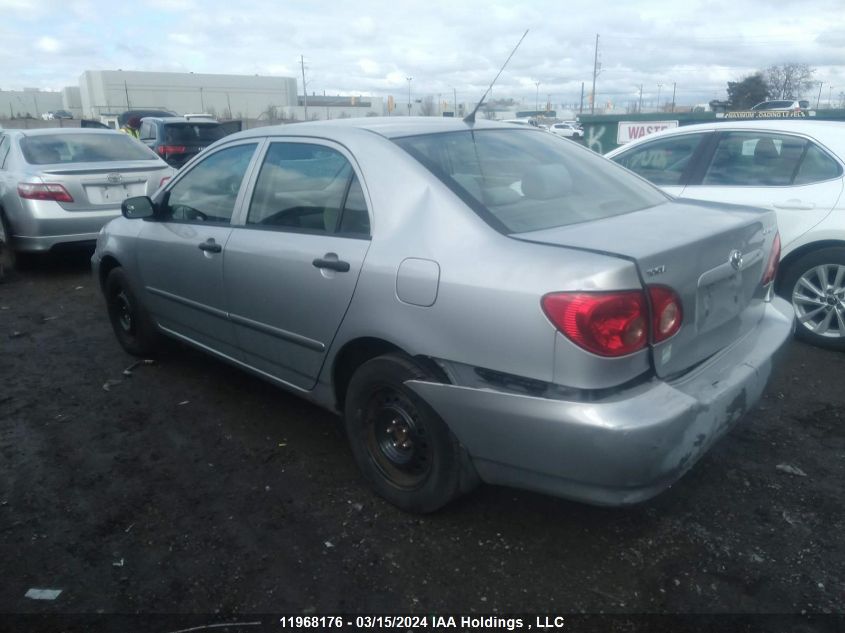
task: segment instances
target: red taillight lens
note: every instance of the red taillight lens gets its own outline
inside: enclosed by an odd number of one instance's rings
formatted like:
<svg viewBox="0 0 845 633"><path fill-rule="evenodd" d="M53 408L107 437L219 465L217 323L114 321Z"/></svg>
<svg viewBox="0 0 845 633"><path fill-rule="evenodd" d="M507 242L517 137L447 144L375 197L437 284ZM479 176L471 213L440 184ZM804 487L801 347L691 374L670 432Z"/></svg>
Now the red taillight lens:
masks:
<svg viewBox="0 0 845 633"><path fill-rule="evenodd" d="M652 342L657 343L667 339L677 333L681 326L683 316L680 299L674 291L664 286L649 286L648 291L651 304L652 326Z"/></svg>
<svg viewBox="0 0 845 633"><path fill-rule="evenodd" d="M765 286L774 281L777 273L781 252L781 240L780 240L779 231L775 236L769 258L762 281L762 285Z"/></svg>
<svg viewBox="0 0 845 633"><path fill-rule="evenodd" d="M19 196L25 199L44 200L73 203L73 198L64 187L62 184L41 183L19 183L17 189Z"/></svg>
<svg viewBox="0 0 845 633"><path fill-rule="evenodd" d="M162 145L157 147L156 152L163 156L170 154L184 153L186 150L186 146L166 145Z"/></svg>
<svg viewBox="0 0 845 633"><path fill-rule="evenodd" d="M648 311L644 294L640 291L622 291L606 293L554 293L543 296L541 303L544 312L554 325L576 344L598 355L605 356L623 356L645 348L648 338Z"/></svg>

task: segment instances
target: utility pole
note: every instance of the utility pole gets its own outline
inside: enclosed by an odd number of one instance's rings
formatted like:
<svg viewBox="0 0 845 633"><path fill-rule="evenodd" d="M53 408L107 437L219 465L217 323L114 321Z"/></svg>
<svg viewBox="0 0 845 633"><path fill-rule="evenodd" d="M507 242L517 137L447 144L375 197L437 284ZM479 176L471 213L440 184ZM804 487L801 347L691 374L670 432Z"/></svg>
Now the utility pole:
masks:
<svg viewBox="0 0 845 633"><path fill-rule="evenodd" d="M411 82L413 78L409 76L410 77L406 77L406 79L408 83L408 101L407 105L408 109L408 116L411 116L411 108L412 110L411 102Z"/></svg>
<svg viewBox="0 0 845 633"><path fill-rule="evenodd" d="M551 101L550 103L551 94L549 93L547 93L547 101L545 107L546 112L549 112L551 109Z"/></svg>
<svg viewBox="0 0 845 633"><path fill-rule="evenodd" d="M598 54L599 34L596 34L595 50L594 57L594 65L592 83L591 114L594 114L596 98L595 88L596 86L596 80L598 72Z"/></svg>
<svg viewBox="0 0 845 633"><path fill-rule="evenodd" d="M129 97L127 81L124 81L125 94L126 96L127 110L131 110L130 102Z"/></svg>
<svg viewBox="0 0 845 633"><path fill-rule="evenodd" d="M458 109L456 93L456 89L453 86L453 95L454 115L455 117L459 116L457 111Z"/></svg>
<svg viewBox="0 0 845 633"><path fill-rule="evenodd" d="M539 86L541 82L536 80L535 84L536 88L535 107L535 117L537 112L539 112Z"/></svg>
<svg viewBox="0 0 845 633"><path fill-rule="evenodd" d="M229 92L226 92L227 103L228 111L228 118L230 119L234 119L233 115L231 105Z"/></svg>
<svg viewBox="0 0 845 633"><path fill-rule="evenodd" d="M823 82L819 82L819 91L817 99L816 109L820 108L819 107L821 92L822 92Z"/></svg>
<svg viewBox="0 0 845 633"><path fill-rule="evenodd" d="M832 107L831 100L832 86L833 85L829 84L829 88L828 103L827 109L831 109Z"/></svg>
<svg viewBox="0 0 845 633"><path fill-rule="evenodd" d="M642 113L642 98L643 84L640 84L639 88L639 92L638 111L637 109L638 114Z"/></svg>
<svg viewBox="0 0 845 633"><path fill-rule="evenodd" d="M305 79L304 62L304 58L302 54L300 57L302 78L303 84L304 106L304 117L305 121L308 121L307 107L307 88Z"/></svg>
<svg viewBox="0 0 845 633"><path fill-rule="evenodd" d="M583 80L581 86L581 91L579 109L579 114L584 112L583 111L584 90L585 86Z"/></svg>
<svg viewBox="0 0 845 633"><path fill-rule="evenodd" d="M676 86L676 82L673 82L672 102L671 103L671 111L674 112L675 108L675 104Z"/></svg>
<svg viewBox="0 0 845 633"><path fill-rule="evenodd" d="M200 113L205 113L204 101L203 94L203 88L201 85L199 88L199 92L201 103L201 108Z"/></svg>
<svg viewBox="0 0 845 633"><path fill-rule="evenodd" d="M658 87L657 104L657 109L659 112L660 108L660 94L661 96L662 83L658 83Z"/></svg>

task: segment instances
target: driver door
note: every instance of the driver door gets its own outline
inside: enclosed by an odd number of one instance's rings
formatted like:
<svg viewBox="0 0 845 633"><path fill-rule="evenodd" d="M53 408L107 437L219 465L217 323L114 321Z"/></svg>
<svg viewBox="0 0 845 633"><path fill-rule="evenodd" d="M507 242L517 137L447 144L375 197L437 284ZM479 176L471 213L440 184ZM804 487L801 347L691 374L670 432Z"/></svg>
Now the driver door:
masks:
<svg viewBox="0 0 845 633"><path fill-rule="evenodd" d="M259 142L253 140L225 146L206 156L185 173L178 176L157 199L157 213L155 219L143 222L136 251L140 275L144 285L145 305L160 327L170 333L223 355L238 359L233 327L228 319L227 300L223 284L223 263L226 245L232 232L231 219L242 203L245 183L253 167Z"/></svg>

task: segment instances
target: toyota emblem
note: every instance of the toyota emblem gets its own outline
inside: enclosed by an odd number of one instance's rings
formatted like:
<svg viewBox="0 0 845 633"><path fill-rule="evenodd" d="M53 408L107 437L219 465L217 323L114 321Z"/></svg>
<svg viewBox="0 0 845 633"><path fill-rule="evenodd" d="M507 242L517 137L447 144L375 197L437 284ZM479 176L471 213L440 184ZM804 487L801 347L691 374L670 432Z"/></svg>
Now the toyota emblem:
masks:
<svg viewBox="0 0 845 633"><path fill-rule="evenodd" d="M734 269L738 271L742 268L743 264L743 257L742 253L738 250L732 250L729 256L729 263Z"/></svg>
<svg viewBox="0 0 845 633"><path fill-rule="evenodd" d="M120 173L111 173L107 175L107 181L112 184L120 184L122 181L122 177Z"/></svg>

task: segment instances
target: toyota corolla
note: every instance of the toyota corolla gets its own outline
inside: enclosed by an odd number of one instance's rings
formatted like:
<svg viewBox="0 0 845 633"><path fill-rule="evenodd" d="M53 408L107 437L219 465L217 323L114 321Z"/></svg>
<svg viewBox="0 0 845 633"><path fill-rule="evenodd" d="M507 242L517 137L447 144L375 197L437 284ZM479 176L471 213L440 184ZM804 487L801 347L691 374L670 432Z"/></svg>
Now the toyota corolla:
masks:
<svg viewBox="0 0 845 633"><path fill-rule="evenodd" d="M156 195L124 201L123 214L100 233L93 262L117 339L130 354L151 354L163 335L188 343L342 415L354 458L377 493L408 511L434 511L481 481L530 489L596 504L621 505L645 500L670 486L759 399L772 370L773 358L794 329L792 307L772 291L779 255L778 229L773 211L708 203L675 201L635 175L580 146L535 129L450 119L390 118L308 123L252 130L226 137L198 156Z"/></svg>

